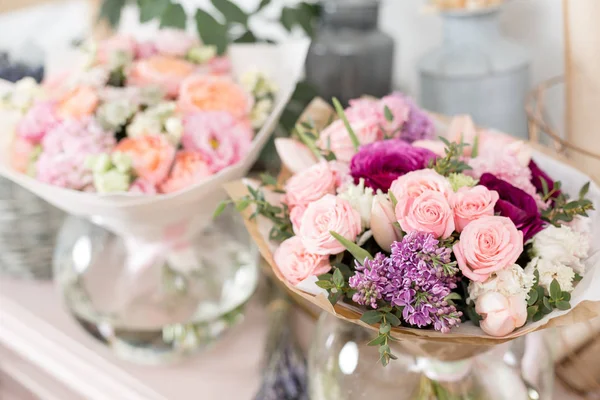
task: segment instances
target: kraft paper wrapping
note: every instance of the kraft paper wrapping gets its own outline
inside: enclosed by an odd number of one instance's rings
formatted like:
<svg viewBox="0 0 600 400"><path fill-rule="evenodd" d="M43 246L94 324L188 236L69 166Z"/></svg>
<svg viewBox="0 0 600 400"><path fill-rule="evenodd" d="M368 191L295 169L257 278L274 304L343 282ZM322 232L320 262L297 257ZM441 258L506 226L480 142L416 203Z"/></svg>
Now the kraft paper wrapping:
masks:
<svg viewBox="0 0 600 400"><path fill-rule="evenodd" d="M455 329L448 335L433 330L398 327L392 329L392 336L400 341L400 346L415 356L424 356L446 361L460 360L487 351L492 347L540 329L568 325L589 320L600 315L600 268L596 268L600 262L600 243L593 243L592 255L586 262L588 272L572 294L572 309L568 311L555 311L536 323L530 323L503 338L489 337L479 328L468 322ZM339 318L372 330L374 336L379 328L360 321L361 313L359 308L340 302L333 307L324 294L314 295L303 291L292 285L282 276L273 259L273 254L278 244L268 239L268 234L271 226L270 221L261 216L251 221L250 217L254 210L252 206L242 212L246 227L256 243L262 255L272 268L273 273L286 287L291 293L332 314ZM564 187L567 192L577 193L579 187L590 179L573 168L543 154L534 151L534 157L540 166L556 179L564 180ZM333 114L333 110L322 99L315 99L308 107L301 117L301 121L310 117L317 127L323 127ZM238 200L249 194L246 185L253 183L247 179L226 184L225 189L233 200ZM592 183L589 196L593 198L596 209L600 209L600 189ZM593 221L592 236L600 231L600 212L594 212L592 216ZM268 193L269 198L277 200L277 194ZM443 124L439 124L438 132L443 135ZM460 344L460 346L448 346L448 344Z"/></svg>

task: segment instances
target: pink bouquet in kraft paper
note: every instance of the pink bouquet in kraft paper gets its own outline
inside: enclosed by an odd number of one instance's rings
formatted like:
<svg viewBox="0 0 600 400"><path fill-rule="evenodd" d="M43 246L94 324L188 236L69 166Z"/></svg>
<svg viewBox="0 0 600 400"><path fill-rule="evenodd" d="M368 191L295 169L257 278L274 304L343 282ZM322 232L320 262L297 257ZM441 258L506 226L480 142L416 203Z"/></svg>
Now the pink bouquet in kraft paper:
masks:
<svg viewBox="0 0 600 400"><path fill-rule="evenodd" d="M597 313L600 300L600 243L595 239L599 226L600 189L580 172L529 147L526 143L491 130L478 130L467 116L455 117L448 125L431 117L398 92L380 99L368 98L353 100L345 111L335 99L336 112L317 99L307 109L291 139L278 139L277 146L285 168L279 179L264 176L262 182L238 182L227 185L232 201L245 216L247 227L278 278L294 293L338 317L374 330L375 337L370 344L378 347L384 365L395 358L389 346L391 340L416 344L406 352L449 360L459 360L540 328L589 319ZM445 343L461 343L450 351Z"/></svg>
<svg viewBox="0 0 600 400"><path fill-rule="evenodd" d="M93 218L117 234L130 234L161 238L169 227L184 225L191 234L210 222L210 211L224 196L221 184L246 174L274 129L300 75L307 47L306 41L281 45L232 45L225 55L217 55L215 49L180 31L164 30L147 42L129 36L117 35L95 44L89 44L75 57L60 57L73 66L66 73L54 74L40 86L25 82L7 88L3 109L5 131L0 162L0 173L59 207L73 214Z"/></svg>

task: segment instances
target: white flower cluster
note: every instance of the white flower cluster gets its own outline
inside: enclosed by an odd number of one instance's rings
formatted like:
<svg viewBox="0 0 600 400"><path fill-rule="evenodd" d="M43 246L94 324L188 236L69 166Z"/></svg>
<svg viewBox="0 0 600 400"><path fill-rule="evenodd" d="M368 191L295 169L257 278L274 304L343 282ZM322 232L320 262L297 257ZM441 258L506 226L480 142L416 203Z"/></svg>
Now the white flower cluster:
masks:
<svg viewBox="0 0 600 400"><path fill-rule="evenodd" d="M108 130L116 130L125 125L128 120L137 110L137 106L131 102L126 98L123 98L103 103L98 109L96 113L98 120L103 127Z"/></svg>
<svg viewBox="0 0 600 400"><path fill-rule="evenodd" d="M342 199L347 200L354 209L359 212L363 228L366 229L370 228L371 214L375 193L371 187L365 187L364 180L361 178L358 185L352 183L348 183L340 188L338 195Z"/></svg>
<svg viewBox="0 0 600 400"><path fill-rule="evenodd" d="M132 122L127 126L127 136L134 137L145 135L152 133L160 133L165 135L169 142L176 146L178 145L183 134L183 123L181 117L176 114L176 106L175 102L163 102L148 108L142 112L136 114Z"/></svg>
<svg viewBox="0 0 600 400"><path fill-rule="evenodd" d="M526 272L533 274L533 270L537 270L539 274L539 285L549 291L550 285L553 279L556 279L560 285L561 290L569 292L573 291L573 281L576 275L575 274L583 275L585 271L585 267L583 260L588 257L589 245L589 237L585 234L577 232L565 225L558 227L550 225L534 237L533 242L533 260L527 265Z"/></svg>
<svg viewBox="0 0 600 400"><path fill-rule="evenodd" d="M522 296L526 299L534 283L534 277L532 272L525 271L519 265L515 264L510 267L496 272L488 279L484 282L479 282L471 281L468 288L469 298L473 303L482 295L487 292L496 292L500 293L506 297L518 296Z"/></svg>
<svg viewBox="0 0 600 400"><path fill-rule="evenodd" d="M15 83L12 90L2 99L2 103L9 108L15 109L22 113L24 113L33 105L34 101L42 97L43 96L43 92L40 86L32 77L25 77Z"/></svg>
<svg viewBox="0 0 600 400"><path fill-rule="evenodd" d="M265 74L257 70L251 70L241 75L240 82L245 89L254 96L255 102L250 114L250 118L252 123L253 128L258 129L265 123L273 107L276 93L278 88L274 81L270 80Z"/></svg>

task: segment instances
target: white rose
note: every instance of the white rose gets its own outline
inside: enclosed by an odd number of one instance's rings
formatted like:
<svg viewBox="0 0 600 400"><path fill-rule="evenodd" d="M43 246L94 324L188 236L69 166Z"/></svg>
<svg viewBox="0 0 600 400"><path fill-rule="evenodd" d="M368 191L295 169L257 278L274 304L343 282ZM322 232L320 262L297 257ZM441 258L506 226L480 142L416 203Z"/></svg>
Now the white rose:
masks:
<svg viewBox="0 0 600 400"><path fill-rule="evenodd" d="M496 272L484 282L479 282L471 281L468 288L469 298L473 303L483 294L490 291L502 293L506 298L517 295L527 297L533 285L534 278L533 271L527 271L515 264L510 267Z"/></svg>
<svg viewBox="0 0 600 400"><path fill-rule="evenodd" d="M533 248L536 256L557 264L561 264L572 268L581 275L583 275L585 267L581 260L587 258L590 245L588 236L575 231L569 227L564 225L560 227L550 225L537 234L533 240Z"/></svg>
<svg viewBox="0 0 600 400"><path fill-rule="evenodd" d="M559 284L562 291L572 292L573 288L573 280L575 276L574 270L570 267L560 263L554 262L551 260L539 257L536 257L528 264L525 270L526 273L533 274L534 270L537 269L539 276L539 285L541 286L549 293L551 283L555 278Z"/></svg>
<svg viewBox="0 0 600 400"><path fill-rule="evenodd" d="M375 193L372 188L365 187L364 183L364 179L360 179L359 184L349 183L343 186L337 197L347 200L356 211L360 214L361 218L362 228L370 228L371 212Z"/></svg>
<svg viewBox="0 0 600 400"><path fill-rule="evenodd" d="M127 99L122 99L104 103L100 106L97 112L98 119L104 128L113 130L125 124L130 117L132 116L136 109Z"/></svg>
<svg viewBox="0 0 600 400"><path fill-rule="evenodd" d="M177 145L182 137L183 131L183 124L181 119L177 117L169 117L165 122L165 129L167 133L167 138L172 144Z"/></svg>

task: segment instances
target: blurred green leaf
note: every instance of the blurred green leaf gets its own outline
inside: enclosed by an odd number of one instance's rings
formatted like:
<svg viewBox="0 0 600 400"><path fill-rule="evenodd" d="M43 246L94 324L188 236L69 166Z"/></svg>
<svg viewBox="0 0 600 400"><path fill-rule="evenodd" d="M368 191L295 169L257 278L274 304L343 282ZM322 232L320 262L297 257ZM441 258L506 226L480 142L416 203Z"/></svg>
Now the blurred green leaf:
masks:
<svg viewBox="0 0 600 400"><path fill-rule="evenodd" d="M368 310L370 311L365 311L361 317L360 320L370 325L377 323L382 320L382 315L379 311L373 310Z"/></svg>
<svg viewBox="0 0 600 400"><path fill-rule="evenodd" d="M290 7L284 7L281 12L280 22L281 22L285 29L289 32L291 32L294 26L297 22L295 9Z"/></svg>
<svg viewBox="0 0 600 400"><path fill-rule="evenodd" d="M221 12L225 18L228 24L232 22L236 22L247 26L248 19L248 15L234 3L229 0L211 0L211 2L215 8Z"/></svg>
<svg viewBox="0 0 600 400"><path fill-rule="evenodd" d="M219 22L210 14L200 9L197 9L195 17L198 33L205 45L214 45L217 49L217 53L221 55L226 51L229 40L228 37L227 27Z"/></svg>
<svg viewBox="0 0 600 400"><path fill-rule="evenodd" d="M101 6L98 18L102 20L103 19L109 23L111 27L115 28L119 24L123 7L125 6L126 0L104 0Z"/></svg>
<svg viewBox="0 0 600 400"><path fill-rule="evenodd" d="M164 11L161 16L160 23L160 28L167 27L171 27L181 29L185 29L187 20L187 16L183 8L180 4L169 3L166 7Z"/></svg>
<svg viewBox="0 0 600 400"><path fill-rule="evenodd" d="M235 43L254 43L258 41L256 37L252 32L248 30L245 33L234 40Z"/></svg>
<svg viewBox="0 0 600 400"><path fill-rule="evenodd" d="M257 9L257 11L260 11L266 7L271 4L271 0L261 0L261 1Z"/></svg>
<svg viewBox="0 0 600 400"><path fill-rule="evenodd" d="M140 22L144 23L149 21L155 18L161 17L169 5L171 3L167 0L138 0L138 5L140 12Z"/></svg>

